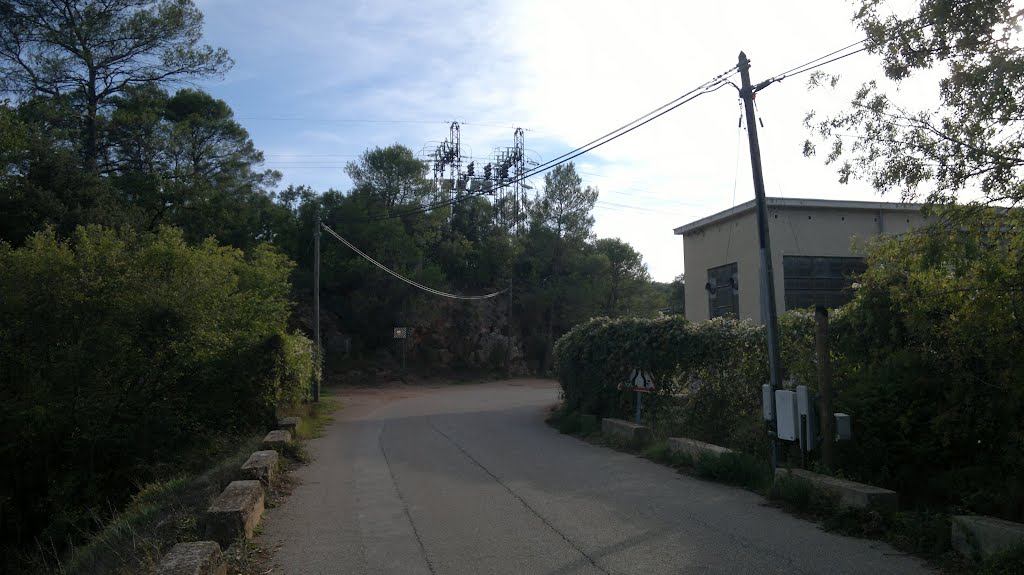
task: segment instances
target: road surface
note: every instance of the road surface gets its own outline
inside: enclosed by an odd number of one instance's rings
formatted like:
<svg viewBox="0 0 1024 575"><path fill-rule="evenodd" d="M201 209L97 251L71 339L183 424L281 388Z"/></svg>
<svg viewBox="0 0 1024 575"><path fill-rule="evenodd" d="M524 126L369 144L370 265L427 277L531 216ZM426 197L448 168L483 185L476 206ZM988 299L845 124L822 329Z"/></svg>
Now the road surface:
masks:
<svg viewBox="0 0 1024 575"><path fill-rule="evenodd" d="M259 544L273 552L274 574L466 574L756 574L908 574L928 572L918 560L899 553L883 543L837 536L767 505L763 498L750 492L692 478L646 460L561 435L543 423L543 409L557 400L557 386L549 381L523 380L420 390L349 393L337 420L310 447L315 460L296 472L300 484L282 505L268 511Z"/></svg>

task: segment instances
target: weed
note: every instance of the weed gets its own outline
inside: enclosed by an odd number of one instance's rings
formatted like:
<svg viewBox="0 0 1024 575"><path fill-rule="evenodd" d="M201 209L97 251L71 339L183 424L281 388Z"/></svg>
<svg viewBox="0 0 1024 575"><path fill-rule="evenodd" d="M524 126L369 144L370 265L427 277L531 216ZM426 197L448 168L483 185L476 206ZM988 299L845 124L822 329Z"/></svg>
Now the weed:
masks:
<svg viewBox="0 0 1024 575"><path fill-rule="evenodd" d="M672 463L672 453L667 440L659 440L651 443L640 450L640 455L645 458L658 463L667 464Z"/></svg>
<svg viewBox="0 0 1024 575"><path fill-rule="evenodd" d="M696 461L694 466L697 476L739 486L755 491L762 491L771 481L771 474L766 464L747 454L738 452L716 454L704 453Z"/></svg>

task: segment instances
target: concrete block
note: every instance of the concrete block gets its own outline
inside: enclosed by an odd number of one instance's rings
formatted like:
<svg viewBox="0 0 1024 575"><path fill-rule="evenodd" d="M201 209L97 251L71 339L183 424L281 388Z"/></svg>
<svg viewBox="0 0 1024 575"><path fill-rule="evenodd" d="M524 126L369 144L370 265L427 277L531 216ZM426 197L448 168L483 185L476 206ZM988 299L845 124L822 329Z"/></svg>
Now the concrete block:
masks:
<svg viewBox="0 0 1024 575"><path fill-rule="evenodd" d="M619 419L606 418L602 420L602 433L607 436L613 437L634 444L639 444L651 440L651 430L646 426Z"/></svg>
<svg viewBox="0 0 1024 575"><path fill-rule="evenodd" d="M274 450L281 451L286 446L291 443L291 433L284 430L275 430L268 433L263 440L262 444L262 448L266 450Z"/></svg>
<svg viewBox="0 0 1024 575"><path fill-rule="evenodd" d="M968 558L985 560L1016 546L1024 545L1024 524L983 516L954 516L952 520L951 533L952 545L957 552Z"/></svg>
<svg viewBox="0 0 1024 575"><path fill-rule="evenodd" d="M722 455L728 453L733 453L733 450L720 446L687 438L669 438L668 440L670 451L674 454L680 453L689 456L695 463L703 455Z"/></svg>
<svg viewBox="0 0 1024 575"><path fill-rule="evenodd" d="M847 507L866 508L870 507L879 509L896 510L898 506L898 496L896 492L878 487L815 473L801 469L776 468L776 478L790 474L808 481L816 487L834 494L838 496L840 505Z"/></svg>
<svg viewBox="0 0 1024 575"><path fill-rule="evenodd" d="M296 428L300 421L300 417L282 417L278 419L278 428L282 430L288 431L292 433L295 433Z"/></svg>
<svg viewBox="0 0 1024 575"><path fill-rule="evenodd" d="M226 548L239 537L252 538L254 530L258 524L264 510L264 494L261 482L254 480L243 480L231 482L205 513L204 518L206 537L219 543L222 547Z"/></svg>
<svg viewBox="0 0 1024 575"><path fill-rule="evenodd" d="M241 471L247 479L258 480L266 484L272 483L279 465L280 458L276 450L263 450L252 453L246 461L241 467Z"/></svg>
<svg viewBox="0 0 1024 575"><path fill-rule="evenodd" d="M161 560L156 571L156 575L227 575L227 565L223 557L220 546L215 541L201 541L180 543L174 546Z"/></svg>

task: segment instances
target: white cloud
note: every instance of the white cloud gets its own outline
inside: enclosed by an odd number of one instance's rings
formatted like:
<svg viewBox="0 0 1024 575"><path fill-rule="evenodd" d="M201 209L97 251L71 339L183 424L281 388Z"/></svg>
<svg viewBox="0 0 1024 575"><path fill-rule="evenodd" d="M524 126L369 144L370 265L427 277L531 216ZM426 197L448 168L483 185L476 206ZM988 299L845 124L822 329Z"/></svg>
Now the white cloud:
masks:
<svg viewBox="0 0 1024 575"><path fill-rule="evenodd" d="M448 121L463 121L463 144L477 158L486 158L494 147L512 145L512 126L526 127L526 147L547 161L674 98L733 65L741 48L751 57L755 82L863 37L848 21L853 9L846 3L794 0L785 3L724 0L712 3L634 1L404 2L325 2L251 3L234 0L207 0L199 2L207 17L207 41L227 47L239 64L226 82L208 88L233 106L272 166L285 172L285 183L307 183L318 189L346 187L342 164L367 148L400 142L414 149L429 149L448 136ZM745 132L738 132L739 109L734 89L727 88L700 98L575 161L586 182L602 190L595 228L599 235L621 237L642 252L656 280L667 281L682 271L682 239L672 235L672 228L720 210L737 203L753 198ZM765 177L769 196L873 198L866 185L837 185L834 170L801 155L804 113L813 108L839 108L843 100L824 91L807 92L804 76L775 84L758 95ZM851 85L877 74L877 61L864 54L828 66L828 71L846 74ZM412 120L420 123L362 123L337 120Z"/></svg>

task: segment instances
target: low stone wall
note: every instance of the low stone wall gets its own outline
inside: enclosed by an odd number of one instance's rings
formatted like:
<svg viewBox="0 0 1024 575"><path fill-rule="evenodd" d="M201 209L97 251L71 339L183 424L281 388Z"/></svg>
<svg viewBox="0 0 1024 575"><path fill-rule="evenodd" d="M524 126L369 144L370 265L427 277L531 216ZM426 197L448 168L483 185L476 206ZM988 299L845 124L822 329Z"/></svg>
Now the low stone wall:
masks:
<svg viewBox="0 0 1024 575"><path fill-rule="evenodd" d="M219 543L223 548L227 548L233 542L241 537L248 539L252 538L254 530L258 524L264 510L264 492L260 482L253 480L232 481L204 514L204 520L206 537Z"/></svg>
<svg viewBox="0 0 1024 575"><path fill-rule="evenodd" d="M1002 552L1024 544L1024 524L1017 523L995 518L983 516L954 516L952 520L951 539L954 549L963 556L975 559L988 559Z"/></svg>
<svg viewBox="0 0 1024 575"><path fill-rule="evenodd" d="M274 450L281 451L288 445L291 443L291 432L284 430L276 430L268 433L262 441L262 448L265 450Z"/></svg>
<svg viewBox="0 0 1024 575"><path fill-rule="evenodd" d="M227 566L222 554L220 546L215 541L201 541L180 543L174 546L161 560L156 571L156 575L227 575Z"/></svg>
<svg viewBox="0 0 1024 575"><path fill-rule="evenodd" d="M695 463L703 455L722 455L728 453L733 453L733 450L720 446L699 441L687 438L669 438L668 440L670 451L674 454L683 454L689 456Z"/></svg>
<svg viewBox="0 0 1024 575"><path fill-rule="evenodd" d="M278 419L278 427L280 430L284 430L294 434L298 425L300 421L300 417L282 417Z"/></svg>
<svg viewBox="0 0 1024 575"><path fill-rule="evenodd" d="M639 444L651 440L651 431L649 427L618 419L608 418L604 418L601 423L602 433L607 436L634 444Z"/></svg>
<svg viewBox="0 0 1024 575"><path fill-rule="evenodd" d="M273 450L263 450L252 453L246 461L241 467L241 472L246 479L258 480L265 484L269 484L273 481L280 463L280 458L278 452Z"/></svg>
<svg viewBox="0 0 1024 575"><path fill-rule="evenodd" d="M838 496L840 505L848 507L863 508L873 507L881 509L894 510L898 509L898 496L896 492L878 487L819 474L801 469L776 468L776 477L792 476L802 479L823 490L833 493Z"/></svg>

